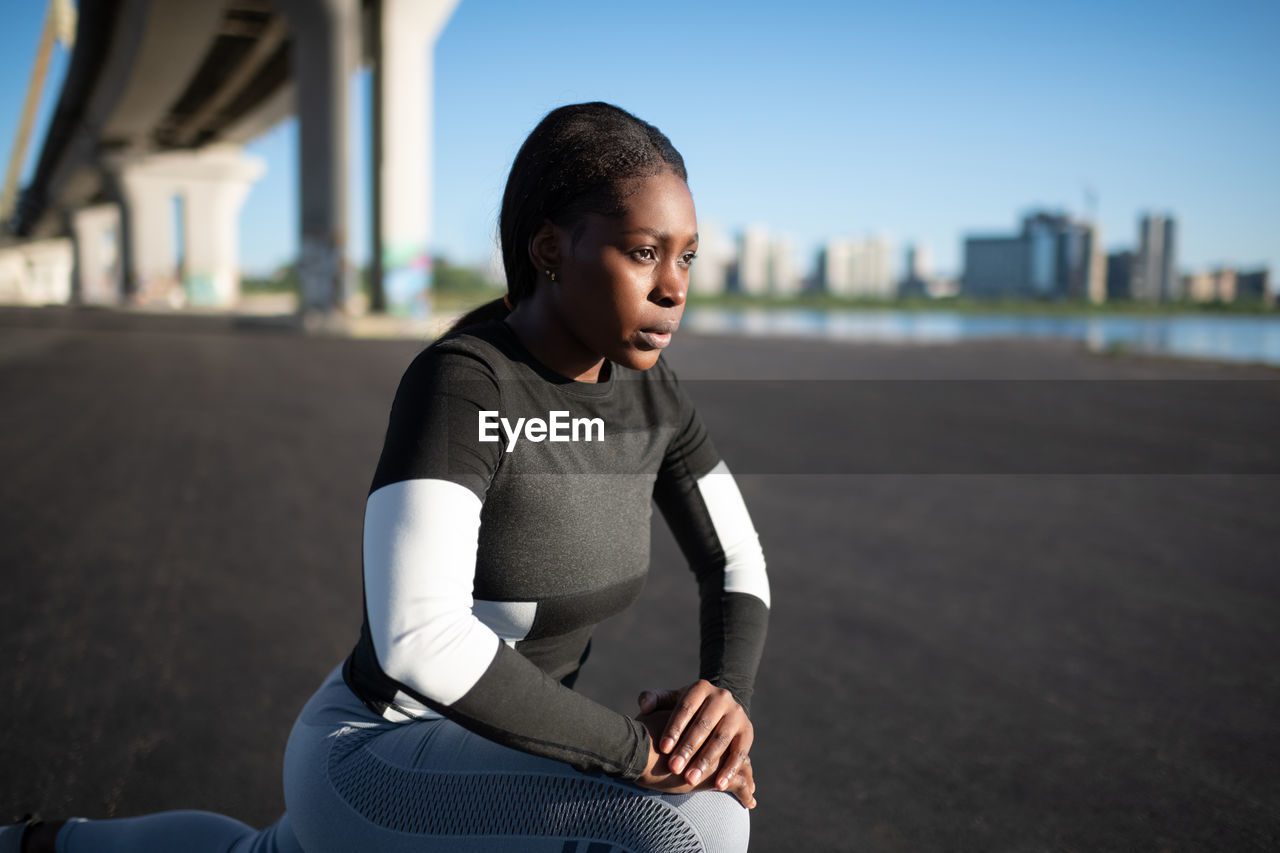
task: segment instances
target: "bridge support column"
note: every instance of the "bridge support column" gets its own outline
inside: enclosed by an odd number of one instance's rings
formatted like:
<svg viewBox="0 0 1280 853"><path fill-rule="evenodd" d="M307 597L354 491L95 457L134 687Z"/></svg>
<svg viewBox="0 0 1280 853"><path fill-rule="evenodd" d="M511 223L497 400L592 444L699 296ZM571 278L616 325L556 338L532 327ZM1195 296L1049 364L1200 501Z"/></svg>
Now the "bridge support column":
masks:
<svg viewBox="0 0 1280 853"><path fill-rule="evenodd" d="M139 302L163 301L176 306L187 304L214 307L231 307L239 300L238 215L251 185L263 173L264 165L260 159L243 154L237 146L213 146L197 151L168 152L118 161L117 166L128 244L127 256L133 296Z"/></svg>
<svg viewBox="0 0 1280 853"><path fill-rule="evenodd" d="M432 195L432 101L433 55L435 42L458 0L381 0L375 6L374 30L373 145L374 231L373 309L402 314L425 313L431 274L429 251Z"/></svg>
<svg viewBox="0 0 1280 853"><path fill-rule="evenodd" d="M296 92L299 146L300 236L299 278L301 287L300 308L307 326L325 326L344 311L349 291L346 253L347 145L347 82L356 64L359 31L359 0L277 0L288 20L293 38L292 61Z"/></svg>
<svg viewBox="0 0 1280 853"><path fill-rule="evenodd" d="M74 248L75 270L72 285L72 302L84 304L117 305L123 298L123 272L121 245L122 238L120 208L115 204L103 204L77 210L71 216L71 230Z"/></svg>
<svg viewBox="0 0 1280 853"><path fill-rule="evenodd" d="M177 307L182 304L179 273L180 258L176 238L173 192L171 184L154 173L154 158L133 161L120 167L117 175L124 240L124 262L125 294L127 300L142 303L164 300Z"/></svg>

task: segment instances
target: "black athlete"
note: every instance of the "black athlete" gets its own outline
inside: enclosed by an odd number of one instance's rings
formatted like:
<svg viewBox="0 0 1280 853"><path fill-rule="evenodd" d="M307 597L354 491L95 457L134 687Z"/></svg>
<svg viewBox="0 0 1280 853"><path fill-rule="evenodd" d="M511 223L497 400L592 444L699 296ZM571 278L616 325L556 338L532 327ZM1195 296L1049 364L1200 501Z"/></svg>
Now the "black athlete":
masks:
<svg viewBox="0 0 1280 853"><path fill-rule="evenodd" d="M0 850L84 850L216 850L253 851L435 850L590 851L745 850L755 787L749 752L755 735L747 712L766 628L769 594L763 557L740 493L684 391L659 355L679 325L697 242L696 218L682 158L657 129L610 105L594 103L559 108L545 117L518 152L505 190L500 225L509 295L471 314L412 362L401 381L366 506L364 534L364 625L351 656L323 684L295 723L285 758L286 817L260 833L217 814L181 811L112 821L79 821L0 831ZM604 707L571 689L597 623L632 603L647 571L651 506L656 503L691 563L701 603L701 673L686 687L642 692L638 718Z"/></svg>
<svg viewBox="0 0 1280 853"><path fill-rule="evenodd" d="M641 724L569 690L596 623L626 608L639 593L647 570L651 499L655 499L684 546L705 593L703 675L747 705L767 615L763 559L736 491L692 406L663 362L644 372L612 363L609 377L595 383L573 382L551 373L526 350L508 324L492 320L437 343L413 362L400 387L366 512L366 618L360 641L344 669L347 684L370 708L392 720L432 716L433 710L508 746L565 761L580 768L637 780L647 766L649 741ZM602 424L601 436L574 440L566 427L563 440L481 441L479 426L484 412L498 412L509 424L566 412L565 421L584 419ZM436 592L447 583L458 592L451 598ZM431 576L419 571L424 564L438 567ZM725 557L741 548L734 566ZM515 694L520 703L497 701Z"/></svg>

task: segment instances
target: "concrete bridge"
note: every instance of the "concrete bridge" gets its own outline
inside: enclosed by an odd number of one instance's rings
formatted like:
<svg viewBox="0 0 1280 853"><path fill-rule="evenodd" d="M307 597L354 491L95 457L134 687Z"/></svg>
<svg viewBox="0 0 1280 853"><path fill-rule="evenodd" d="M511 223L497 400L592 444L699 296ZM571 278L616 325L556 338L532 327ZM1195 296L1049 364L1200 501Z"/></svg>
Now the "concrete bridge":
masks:
<svg viewBox="0 0 1280 853"><path fill-rule="evenodd" d="M434 43L458 0L226 0L192 3L164 0L80 0L74 51L31 181L21 195L0 251L0 300L97 304L156 303L229 307L239 299L238 217L251 185L263 173L263 162L243 152L242 145L291 114L298 116L300 311L323 319L343 311L353 288L346 258L347 128L348 80L361 65L372 67L373 310L385 309L387 292L405 304L422 298L428 282L431 199L432 62Z"/></svg>

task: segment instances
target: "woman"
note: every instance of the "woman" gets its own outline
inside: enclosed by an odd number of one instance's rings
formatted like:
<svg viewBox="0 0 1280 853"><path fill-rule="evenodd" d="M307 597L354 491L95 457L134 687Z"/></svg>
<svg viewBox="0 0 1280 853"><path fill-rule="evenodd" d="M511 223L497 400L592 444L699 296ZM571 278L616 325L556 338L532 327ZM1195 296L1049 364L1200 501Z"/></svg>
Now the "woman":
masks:
<svg viewBox="0 0 1280 853"><path fill-rule="evenodd" d="M291 734L285 758L286 817L260 833L224 817L196 811L28 828L20 849L96 850L381 851L745 850L755 786L749 755L754 733L746 712L764 637L769 597L762 554L740 494L683 391L659 356L679 324L698 236L683 160L660 131L614 106L594 103L563 107L547 115L521 147L508 180L499 221L509 295L475 312L414 360L400 383L366 508L364 559L365 620L356 648L306 705ZM651 500L657 502L697 575L701 605L701 678L682 689L642 692L637 719L606 708L571 690L595 624L634 601L647 569ZM20 827L0 838L17 850Z"/></svg>

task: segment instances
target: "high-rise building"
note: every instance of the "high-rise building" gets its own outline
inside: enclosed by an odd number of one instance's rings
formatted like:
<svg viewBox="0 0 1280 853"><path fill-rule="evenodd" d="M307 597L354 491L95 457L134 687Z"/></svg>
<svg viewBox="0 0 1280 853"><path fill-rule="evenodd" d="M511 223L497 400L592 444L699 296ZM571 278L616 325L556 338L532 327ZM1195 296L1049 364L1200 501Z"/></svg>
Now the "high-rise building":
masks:
<svg viewBox="0 0 1280 853"><path fill-rule="evenodd" d="M884 238L871 237L863 239L834 239L828 242L819 256L818 279L824 291L834 295L881 299L890 298L895 294L896 285L892 267L892 245Z"/></svg>
<svg viewBox="0 0 1280 853"><path fill-rule="evenodd" d="M969 237L965 238L964 267L961 283L962 295L978 298L997 298L1030 295L1030 242L1022 235L1009 237Z"/></svg>
<svg viewBox="0 0 1280 853"><path fill-rule="evenodd" d="M850 264L851 265L850 284L853 295L876 299L888 299L895 295L895 281L892 268L892 246L886 239L875 237L852 241Z"/></svg>
<svg viewBox="0 0 1280 853"><path fill-rule="evenodd" d="M743 294L759 295L769 292L770 272L770 237L767 230L763 226L754 225L746 228L740 238L738 258L738 281L739 289Z"/></svg>
<svg viewBox="0 0 1280 853"><path fill-rule="evenodd" d="M1105 303L1107 297L1107 258L1100 225L1093 222L1079 223L1085 230L1082 297L1095 304Z"/></svg>
<svg viewBox="0 0 1280 853"><path fill-rule="evenodd" d="M702 295L719 295L725 293L728 285L730 269L734 262L735 249L715 222L707 220L699 223L699 242L696 257L690 269L690 293Z"/></svg>
<svg viewBox="0 0 1280 853"><path fill-rule="evenodd" d="M1105 284L1106 296L1108 300L1127 300L1131 298L1131 281L1135 255L1132 251L1120 251L1106 256L1106 271Z"/></svg>
<svg viewBox="0 0 1280 853"><path fill-rule="evenodd" d="M833 239L827 242L820 254L818 265L818 279L824 291L832 295L845 296L852 294L851 283L851 260L852 248L849 241L841 239Z"/></svg>
<svg viewBox="0 0 1280 853"><path fill-rule="evenodd" d="M1131 290L1133 299L1154 302L1177 300L1182 296L1176 261L1176 221L1170 216L1147 214L1142 217L1139 224L1138 249L1134 264Z"/></svg>
<svg viewBox="0 0 1280 853"><path fill-rule="evenodd" d="M932 259L928 248L913 243L908 246L906 254L906 267L905 278L911 279L928 280L932 274Z"/></svg>
<svg viewBox="0 0 1280 853"><path fill-rule="evenodd" d="M791 241L785 237L780 237L772 241L770 249L770 292L779 296L789 296L798 293L800 289L800 276L795 264Z"/></svg>
<svg viewBox="0 0 1280 853"><path fill-rule="evenodd" d="M1197 272L1181 277L1180 291L1185 298L1197 302L1220 302L1227 303L1235 301L1237 294L1237 272L1228 266L1215 269Z"/></svg>
<svg viewBox="0 0 1280 853"><path fill-rule="evenodd" d="M1106 262L1099 230L1093 223L1073 220L1062 214L1036 212L1024 217L1021 234L1014 236L966 237L962 291L965 295L983 298L1033 298L1052 299L1067 298L1100 302L1106 299Z"/></svg>
<svg viewBox="0 0 1280 853"><path fill-rule="evenodd" d="M909 245L906 251L905 268L905 273L898 286L897 295L900 298L918 299L928 296L930 292L931 268L930 258L927 248L914 244Z"/></svg>
<svg viewBox="0 0 1280 853"><path fill-rule="evenodd" d="M1264 267L1258 270L1238 273L1236 281L1237 294L1240 299L1259 300L1269 305L1274 305L1276 296L1272 286L1268 268Z"/></svg>
<svg viewBox="0 0 1280 853"><path fill-rule="evenodd" d="M1274 300L1274 294L1270 291L1269 270L1265 267L1256 271L1242 272L1227 265L1217 268L1195 272L1181 277L1182 294L1187 299L1198 302L1214 301L1223 302L1233 302L1237 300L1260 301L1269 304Z"/></svg>

